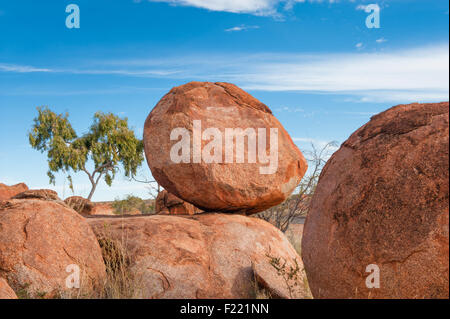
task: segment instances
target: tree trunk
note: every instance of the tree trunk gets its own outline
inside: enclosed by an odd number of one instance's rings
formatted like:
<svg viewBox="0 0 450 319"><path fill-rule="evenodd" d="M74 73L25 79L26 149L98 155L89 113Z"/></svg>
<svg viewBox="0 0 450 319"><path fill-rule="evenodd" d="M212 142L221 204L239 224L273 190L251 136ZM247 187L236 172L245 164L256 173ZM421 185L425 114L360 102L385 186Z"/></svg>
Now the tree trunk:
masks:
<svg viewBox="0 0 450 319"><path fill-rule="evenodd" d="M98 184L103 174L100 174L95 181L94 178L90 178L92 186L91 191L87 199L88 199L90 202L96 190Z"/></svg>
<svg viewBox="0 0 450 319"><path fill-rule="evenodd" d="M92 186L90 193L87 199L88 199L90 202L95 192L97 185L96 183L93 183Z"/></svg>

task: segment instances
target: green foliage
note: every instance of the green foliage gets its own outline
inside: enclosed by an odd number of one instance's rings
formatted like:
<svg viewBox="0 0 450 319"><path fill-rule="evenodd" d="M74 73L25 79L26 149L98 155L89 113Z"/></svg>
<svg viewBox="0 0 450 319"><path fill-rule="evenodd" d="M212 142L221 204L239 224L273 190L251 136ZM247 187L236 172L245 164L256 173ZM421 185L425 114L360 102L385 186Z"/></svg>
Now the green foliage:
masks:
<svg viewBox="0 0 450 319"><path fill-rule="evenodd" d="M121 215L129 213L133 211L138 210L143 214L152 214L154 211L154 207L153 203L149 203L148 201L145 201L138 197L129 195L123 200L116 199L113 204L114 209L116 214L120 214Z"/></svg>
<svg viewBox="0 0 450 319"><path fill-rule="evenodd" d="M47 152L49 169L48 174L51 184L55 183L55 173L60 171L64 173L83 171L87 174L92 185L92 189L88 199L91 198L102 176L110 187L121 165L126 177L132 177L136 175L137 170L144 160L143 151L143 142L135 137L134 132L128 128L128 120L109 113L96 112L94 116L94 122L87 133L79 137L68 120L68 114L63 115L54 113L46 107L38 107L38 115L34 120L34 124L29 135L29 142L33 148L42 152ZM89 172L86 168L89 161L93 162L95 171ZM72 177L68 175L70 186L73 191Z"/></svg>

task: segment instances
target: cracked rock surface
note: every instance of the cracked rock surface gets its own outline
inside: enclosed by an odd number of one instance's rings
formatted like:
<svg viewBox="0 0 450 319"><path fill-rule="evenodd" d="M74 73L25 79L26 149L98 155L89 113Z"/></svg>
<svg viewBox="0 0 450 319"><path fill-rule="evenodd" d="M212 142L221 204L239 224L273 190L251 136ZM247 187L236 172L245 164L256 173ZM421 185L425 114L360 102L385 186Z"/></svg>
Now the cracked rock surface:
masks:
<svg viewBox="0 0 450 319"><path fill-rule="evenodd" d="M398 105L373 117L371 121L356 131L329 160L322 173L304 229L302 253L311 290L315 298L449 298L449 102L445 103ZM369 264L376 264L380 270L380 289L368 289L365 280L371 274L365 271Z"/></svg>

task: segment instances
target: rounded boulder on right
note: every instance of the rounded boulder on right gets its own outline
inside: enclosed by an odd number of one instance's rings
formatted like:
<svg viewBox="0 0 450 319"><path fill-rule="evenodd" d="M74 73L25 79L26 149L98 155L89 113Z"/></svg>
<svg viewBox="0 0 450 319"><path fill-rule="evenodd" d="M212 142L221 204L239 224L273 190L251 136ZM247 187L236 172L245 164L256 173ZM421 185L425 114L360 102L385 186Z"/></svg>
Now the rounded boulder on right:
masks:
<svg viewBox="0 0 450 319"><path fill-rule="evenodd" d="M352 135L330 159L324 168L306 221L302 246L302 255L310 287L315 298L449 298L449 102L439 103L399 105L377 115Z"/></svg>

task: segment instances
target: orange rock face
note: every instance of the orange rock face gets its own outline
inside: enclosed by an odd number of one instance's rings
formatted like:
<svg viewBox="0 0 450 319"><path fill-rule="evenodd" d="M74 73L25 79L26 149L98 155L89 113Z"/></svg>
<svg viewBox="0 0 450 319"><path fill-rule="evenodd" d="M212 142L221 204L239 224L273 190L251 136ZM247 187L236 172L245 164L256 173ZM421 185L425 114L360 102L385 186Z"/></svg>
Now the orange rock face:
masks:
<svg viewBox="0 0 450 319"><path fill-rule="evenodd" d="M0 277L0 299L17 299L17 297L15 293L4 279Z"/></svg>
<svg viewBox="0 0 450 319"><path fill-rule="evenodd" d="M74 211L55 202L31 199L21 200L13 200L0 201L0 276L7 278L10 285L15 291L25 290L30 297L54 297L60 294L71 294L75 291L67 289L66 281L71 272L67 272L68 266L77 265L80 270L80 285L83 292L91 291L97 284L102 283L105 277L105 267L99 245L94 234L84 218Z"/></svg>
<svg viewBox="0 0 450 319"><path fill-rule="evenodd" d="M156 199L155 208L155 213L165 215L194 215L196 209L193 205L186 202L172 194L164 190L159 193Z"/></svg>
<svg viewBox="0 0 450 319"><path fill-rule="evenodd" d="M375 116L369 122L354 133L331 158L323 170L304 229L302 255L313 295L317 298L449 298L449 103L399 105ZM367 288L376 285L376 270L367 266L374 264L379 268L380 288Z"/></svg>
<svg viewBox="0 0 450 319"><path fill-rule="evenodd" d="M267 106L234 85L227 83L193 82L171 89L156 106L147 118L144 130L144 140L146 157L154 178L169 192L205 211L235 212L249 214L256 213L281 203L288 197L299 183L307 168L307 164L302 154L285 130Z"/></svg>
<svg viewBox="0 0 450 319"><path fill-rule="evenodd" d="M14 196L27 190L28 190L28 188L26 184L22 183L11 186L8 186L4 184L0 183L0 200L4 200L9 199Z"/></svg>
<svg viewBox="0 0 450 319"><path fill-rule="evenodd" d="M277 258L289 268L296 260L300 268L297 284L290 294L282 296L289 298L304 298L307 294L304 288L304 273L301 259L283 234L272 225L262 220L238 215L209 214L190 216L165 216L157 215L141 217L111 218L93 218L87 220L99 238L107 238L120 244L130 259L130 271L139 285L137 289L141 298L165 299L232 298L253 298L255 291L255 280L251 265L258 265L258 273L270 286L271 291L287 292L286 282L271 263L272 258ZM270 280L276 277L280 280Z"/></svg>

